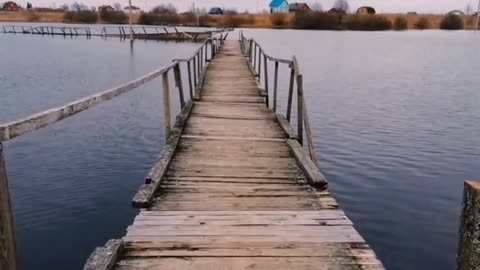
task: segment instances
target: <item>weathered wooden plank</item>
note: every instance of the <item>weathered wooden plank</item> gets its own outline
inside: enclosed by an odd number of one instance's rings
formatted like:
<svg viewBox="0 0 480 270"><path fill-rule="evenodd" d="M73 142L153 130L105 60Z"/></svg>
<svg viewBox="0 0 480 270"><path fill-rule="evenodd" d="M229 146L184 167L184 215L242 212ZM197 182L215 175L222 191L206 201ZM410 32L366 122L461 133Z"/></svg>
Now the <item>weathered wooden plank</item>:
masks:
<svg viewBox="0 0 480 270"><path fill-rule="evenodd" d="M276 118L279 124L282 129L287 135L289 139L297 139L297 135L295 133L293 129L288 121L282 114L276 113Z"/></svg>
<svg viewBox="0 0 480 270"><path fill-rule="evenodd" d="M132 205L135 207L147 207L152 199L154 194L158 188L162 181L162 179L165 174L172 159L180 139L185 122L194 105L192 100L191 100L185 104L185 105L178 117L174 128L171 133L171 135L168 139L165 146L162 151L154 166L150 171L146 179L146 183L140 187L139 191L137 192L132 201Z"/></svg>
<svg viewBox="0 0 480 270"><path fill-rule="evenodd" d="M480 183L477 182L467 181L464 186L463 205L462 212L460 220L459 241L457 261L457 269L461 270L480 269Z"/></svg>
<svg viewBox="0 0 480 270"><path fill-rule="evenodd" d="M95 251L91 254L83 268L83 270L109 270L113 269L119 255L122 250L123 242L122 240L109 240L104 247L100 247L95 249Z"/></svg>
<svg viewBox="0 0 480 270"><path fill-rule="evenodd" d="M12 209L11 204L5 158L3 152L3 145L0 141L0 269L11 270L17 270L18 268L16 248L16 244Z"/></svg>
<svg viewBox="0 0 480 270"><path fill-rule="evenodd" d="M292 151L300 166L304 172L312 186L318 188L325 188L327 184L324 176L320 172L316 166L309 157L307 157L302 147L297 140L290 139L286 141L290 147L291 147Z"/></svg>

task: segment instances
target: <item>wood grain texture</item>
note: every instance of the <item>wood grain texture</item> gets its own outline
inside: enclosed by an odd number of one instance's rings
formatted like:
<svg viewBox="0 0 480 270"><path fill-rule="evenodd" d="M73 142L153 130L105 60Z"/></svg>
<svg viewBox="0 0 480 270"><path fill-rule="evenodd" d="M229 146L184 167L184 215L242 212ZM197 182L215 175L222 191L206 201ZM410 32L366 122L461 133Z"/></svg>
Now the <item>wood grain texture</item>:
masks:
<svg viewBox="0 0 480 270"><path fill-rule="evenodd" d="M123 241L121 240L109 240L104 247L97 248L91 255L88 259L86 263L83 268L83 270L111 270L114 266L119 255L122 249Z"/></svg>
<svg viewBox="0 0 480 270"><path fill-rule="evenodd" d="M257 79L250 72L247 60L241 51L238 43L226 41L223 47L209 63L203 74L193 107L181 127L177 125L172 130L172 137L175 141L168 144L165 151L148 176L145 188L140 190L141 210L123 238L124 250L114 268L126 270L141 269L356 269L383 269L382 265L327 190L313 188L326 187L324 177L295 138L293 130L286 119L265 106L265 98L260 95Z"/></svg>
<svg viewBox="0 0 480 270"><path fill-rule="evenodd" d="M6 167L3 151L3 146L0 141L0 269L11 270L17 270L17 263L16 244L12 209Z"/></svg>

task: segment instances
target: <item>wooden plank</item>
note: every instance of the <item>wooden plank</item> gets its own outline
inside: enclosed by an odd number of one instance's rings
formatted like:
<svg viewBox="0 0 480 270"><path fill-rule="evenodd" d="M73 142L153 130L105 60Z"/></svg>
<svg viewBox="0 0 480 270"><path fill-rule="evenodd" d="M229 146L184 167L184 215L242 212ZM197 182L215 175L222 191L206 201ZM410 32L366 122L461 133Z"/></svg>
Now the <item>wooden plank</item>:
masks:
<svg viewBox="0 0 480 270"><path fill-rule="evenodd" d="M154 194L160 185L174 154L180 139L180 138L184 124L193 107L193 102L191 99L184 107L178 117L174 128L171 133L171 135L168 139L160 155L146 178L146 184L142 185L132 200L132 205L135 207L147 207L151 201Z"/></svg>
<svg viewBox="0 0 480 270"><path fill-rule="evenodd" d="M301 145L297 140L290 139L286 141L290 147L291 147L292 151L300 166L304 172L308 179L310 184L314 187L319 188L325 188L327 184L325 177L321 173L316 166L309 157L307 157Z"/></svg>
<svg viewBox="0 0 480 270"><path fill-rule="evenodd" d="M83 268L83 270L110 270L114 267L116 262L119 255L122 250L123 242L122 240L109 240L104 247L96 248L94 252L91 254Z"/></svg>
<svg viewBox="0 0 480 270"><path fill-rule="evenodd" d="M287 119L281 114L280 113L276 113L276 118L279 124L282 129L287 135L289 139L297 139L297 136L294 131Z"/></svg>
<svg viewBox="0 0 480 270"><path fill-rule="evenodd" d="M164 122L165 134L165 138L166 142L169 139L171 131L171 124L170 103L170 93L169 84L168 73L164 73L162 77L163 91L163 102L164 116L163 118Z"/></svg>
<svg viewBox="0 0 480 270"><path fill-rule="evenodd" d="M11 205L8 181L5 159L3 152L3 145L0 141L0 269L11 270L17 270L18 268L16 248L15 231L14 232L13 214Z"/></svg>
<svg viewBox="0 0 480 270"><path fill-rule="evenodd" d="M460 270L480 269L480 182L467 181L464 186L463 205L460 221L459 240L457 262L457 269Z"/></svg>

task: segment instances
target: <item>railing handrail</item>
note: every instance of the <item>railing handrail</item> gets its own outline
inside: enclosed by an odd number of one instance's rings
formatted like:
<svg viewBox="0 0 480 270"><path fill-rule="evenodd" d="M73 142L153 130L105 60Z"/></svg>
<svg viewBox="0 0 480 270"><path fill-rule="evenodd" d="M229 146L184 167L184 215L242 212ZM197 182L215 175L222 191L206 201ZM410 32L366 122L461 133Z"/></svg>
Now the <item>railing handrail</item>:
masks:
<svg viewBox="0 0 480 270"><path fill-rule="evenodd" d="M214 44L214 39L208 39L203 42L199 48L194 53L192 57L188 59L176 60L169 64L137 79L90 96L84 97L60 106L52 108L36 113L30 115L26 117L4 123L0 123L0 143L23 135L54 124L92 107L138 88L140 86L170 71L182 62L188 62L199 56L201 51L203 51L210 42L214 46L221 46L218 44ZM197 73L200 74L200 68Z"/></svg>
<svg viewBox="0 0 480 270"><path fill-rule="evenodd" d="M244 36L243 31L240 31L240 40L242 52L246 55L253 64L249 62L260 83L261 79L261 65L262 53L264 58L264 74L265 87L267 108L269 105L268 70L266 61L269 60L275 63L275 67L273 95L273 109L276 113L277 101L278 75L278 63L283 63L288 65L291 70L290 84L287 105L287 111L285 117L289 123L290 121L293 98L294 82L297 82L297 132L296 137L303 146L303 135L305 131L310 157L318 168L318 157L315 148L310 124L308 114L307 106L304 95L303 82L303 76L300 71L300 67L297 59L294 55L291 60L274 57L266 53L260 44L253 38L249 39ZM258 72L256 71L257 65L257 47L258 49ZM253 56L251 51L253 46L255 46Z"/></svg>

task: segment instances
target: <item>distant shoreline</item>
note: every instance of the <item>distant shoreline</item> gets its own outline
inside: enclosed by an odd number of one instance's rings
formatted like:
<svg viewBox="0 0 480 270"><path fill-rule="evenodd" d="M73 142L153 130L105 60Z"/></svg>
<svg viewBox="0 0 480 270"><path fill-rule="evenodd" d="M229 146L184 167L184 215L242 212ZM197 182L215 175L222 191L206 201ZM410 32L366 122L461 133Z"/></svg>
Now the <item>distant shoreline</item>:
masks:
<svg viewBox="0 0 480 270"><path fill-rule="evenodd" d="M294 18L294 14L285 14L285 24L279 26L274 25L270 14L241 14L237 15L202 15L208 17L208 23L202 26L215 27L226 27L230 19L234 18L239 21L239 25L233 26L239 28L254 28L277 29L294 29L292 22ZM31 23L83 23L79 22L66 21L64 18L65 12L40 12L36 11L32 12L25 11L15 12L8 12L0 11L0 22L5 23L11 22L12 23L26 22ZM405 18L408 24L408 29L416 29L415 24L421 18L427 19L429 23L429 29L440 29L440 22L446 15L420 14L376 14L385 17L393 23L397 17ZM471 16L462 16L464 20L464 30L472 30L475 19ZM140 14L134 14L134 23L138 24ZM89 24L110 24L107 22L98 21L94 23ZM190 24L177 24L177 26L195 26ZM355 15L345 15L346 19ZM181 18L186 15L177 15Z"/></svg>

